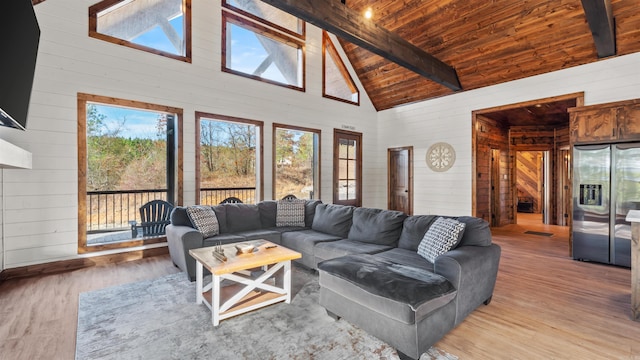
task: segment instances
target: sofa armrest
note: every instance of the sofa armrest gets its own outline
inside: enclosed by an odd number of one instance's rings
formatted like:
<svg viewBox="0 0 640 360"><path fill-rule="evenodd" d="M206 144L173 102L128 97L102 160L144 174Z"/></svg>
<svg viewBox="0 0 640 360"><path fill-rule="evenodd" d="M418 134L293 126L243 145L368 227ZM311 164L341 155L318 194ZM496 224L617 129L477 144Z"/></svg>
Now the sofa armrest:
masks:
<svg viewBox="0 0 640 360"><path fill-rule="evenodd" d="M174 264L182 270L186 272L191 281L195 281L195 261L189 254L189 250L203 247L204 243L204 237L199 231L189 226L175 225L170 224L166 228L166 233L169 250L171 258Z"/></svg>
<svg viewBox="0 0 640 360"><path fill-rule="evenodd" d="M500 258L501 250L495 243L488 246L462 246L448 252L436 258L434 265L434 272L447 278L454 286L458 290L456 302L456 325L460 323L464 318L482 303L490 300L494 290Z"/></svg>

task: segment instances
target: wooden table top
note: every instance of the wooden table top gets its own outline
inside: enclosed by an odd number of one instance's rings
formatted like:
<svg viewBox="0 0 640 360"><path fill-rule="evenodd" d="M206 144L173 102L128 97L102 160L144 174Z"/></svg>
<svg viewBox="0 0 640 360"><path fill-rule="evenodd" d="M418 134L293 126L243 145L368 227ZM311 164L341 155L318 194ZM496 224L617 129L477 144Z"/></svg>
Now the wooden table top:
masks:
<svg viewBox="0 0 640 360"><path fill-rule="evenodd" d="M206 268L213 274L218 275L227 274L243 270L250 269L279 262L301 258L301 254L285 247L277 245L265 240L252 240L244 242L223 245L224 254L228 260L223 262L217 259L213 254L215 246L188 250L189 254ZM240 244L254 244L258 250L247 254L238 254L235 245ZM271 248L266 247L275 246Z"/></svg>

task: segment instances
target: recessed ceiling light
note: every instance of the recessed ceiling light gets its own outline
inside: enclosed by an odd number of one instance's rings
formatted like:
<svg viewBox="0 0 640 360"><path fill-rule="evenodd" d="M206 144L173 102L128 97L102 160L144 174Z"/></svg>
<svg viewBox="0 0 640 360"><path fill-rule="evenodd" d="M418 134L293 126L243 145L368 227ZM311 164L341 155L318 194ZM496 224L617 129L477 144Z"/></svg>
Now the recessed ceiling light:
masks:
<svg viewBox="0 0 640 360"><path fill-rule="evenodd" d="M367 19L371 19L373 14L372 10L371 8L367 8L364 13L364 17Z"/></svg>

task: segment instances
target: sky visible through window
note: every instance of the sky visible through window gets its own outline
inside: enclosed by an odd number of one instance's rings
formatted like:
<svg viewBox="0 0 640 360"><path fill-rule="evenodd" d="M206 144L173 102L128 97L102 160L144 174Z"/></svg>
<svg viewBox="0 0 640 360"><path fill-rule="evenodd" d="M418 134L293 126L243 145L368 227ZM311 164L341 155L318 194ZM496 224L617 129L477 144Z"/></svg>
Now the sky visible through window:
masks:
<svg viewBox="0 0 640 360"><path fill-rule="evenodd" d="M128 108L110 106L98 104L92 104L95 105L98 113L106 116L103 122L106 128L109 132L119 129L118 137L137 139L158 139L157 125L159 112L146 111Z"/></svg>
<svg viewBox="0 0 640 360"><path fill-rule="evenodd" d="M236 25L232 25L231 29L233 36L232 42L234 55L232 58L231 68L251 75L267 57L268 53L260 43L255 33ZM132 42L166 52L182 55L174 47L160 27L156 26L151 30L140 35L132 40ZM281 83L287 84L286 80L275 64L273 64L260 76ZM171 25L175 28L182 39L183 37L183 15L170 20Z"/></svg>
<svg viewBox="0 0 640 360"><path fill-rule="evenodd" d="M261 44L254 32L233 24L231 24L232 46L233 56L231 56L231 64L230 68L248 74L252 74L268 56L267 52ZM288 83L282 74L274 64L271 64L265 72L260 75L264 78L286 84Z"/></svg>
<svg viewBox="0 0 640 360"><path fill-rule="evenodd" d="M161 28L157 24L155 27L133 39L131 42L169 53L180 55L184 55L184 48L179 50L175 48ZM184 39L184 27L183 22L185 16L181 15L169 21L170 23L179 35L181 39Z"/></svg>

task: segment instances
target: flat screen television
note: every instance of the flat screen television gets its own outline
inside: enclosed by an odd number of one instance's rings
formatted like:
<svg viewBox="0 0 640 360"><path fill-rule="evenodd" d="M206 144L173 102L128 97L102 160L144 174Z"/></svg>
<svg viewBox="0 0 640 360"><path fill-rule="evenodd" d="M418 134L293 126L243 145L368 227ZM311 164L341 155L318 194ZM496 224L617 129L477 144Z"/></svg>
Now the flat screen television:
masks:
<svg viewBox="0 0 640 360"><path fill-rule="evenodd" d="M40 29L35 14L31 0L0 0L0 125L25 130L27 121L27 116L33 83L40 33Z"/></svg>

